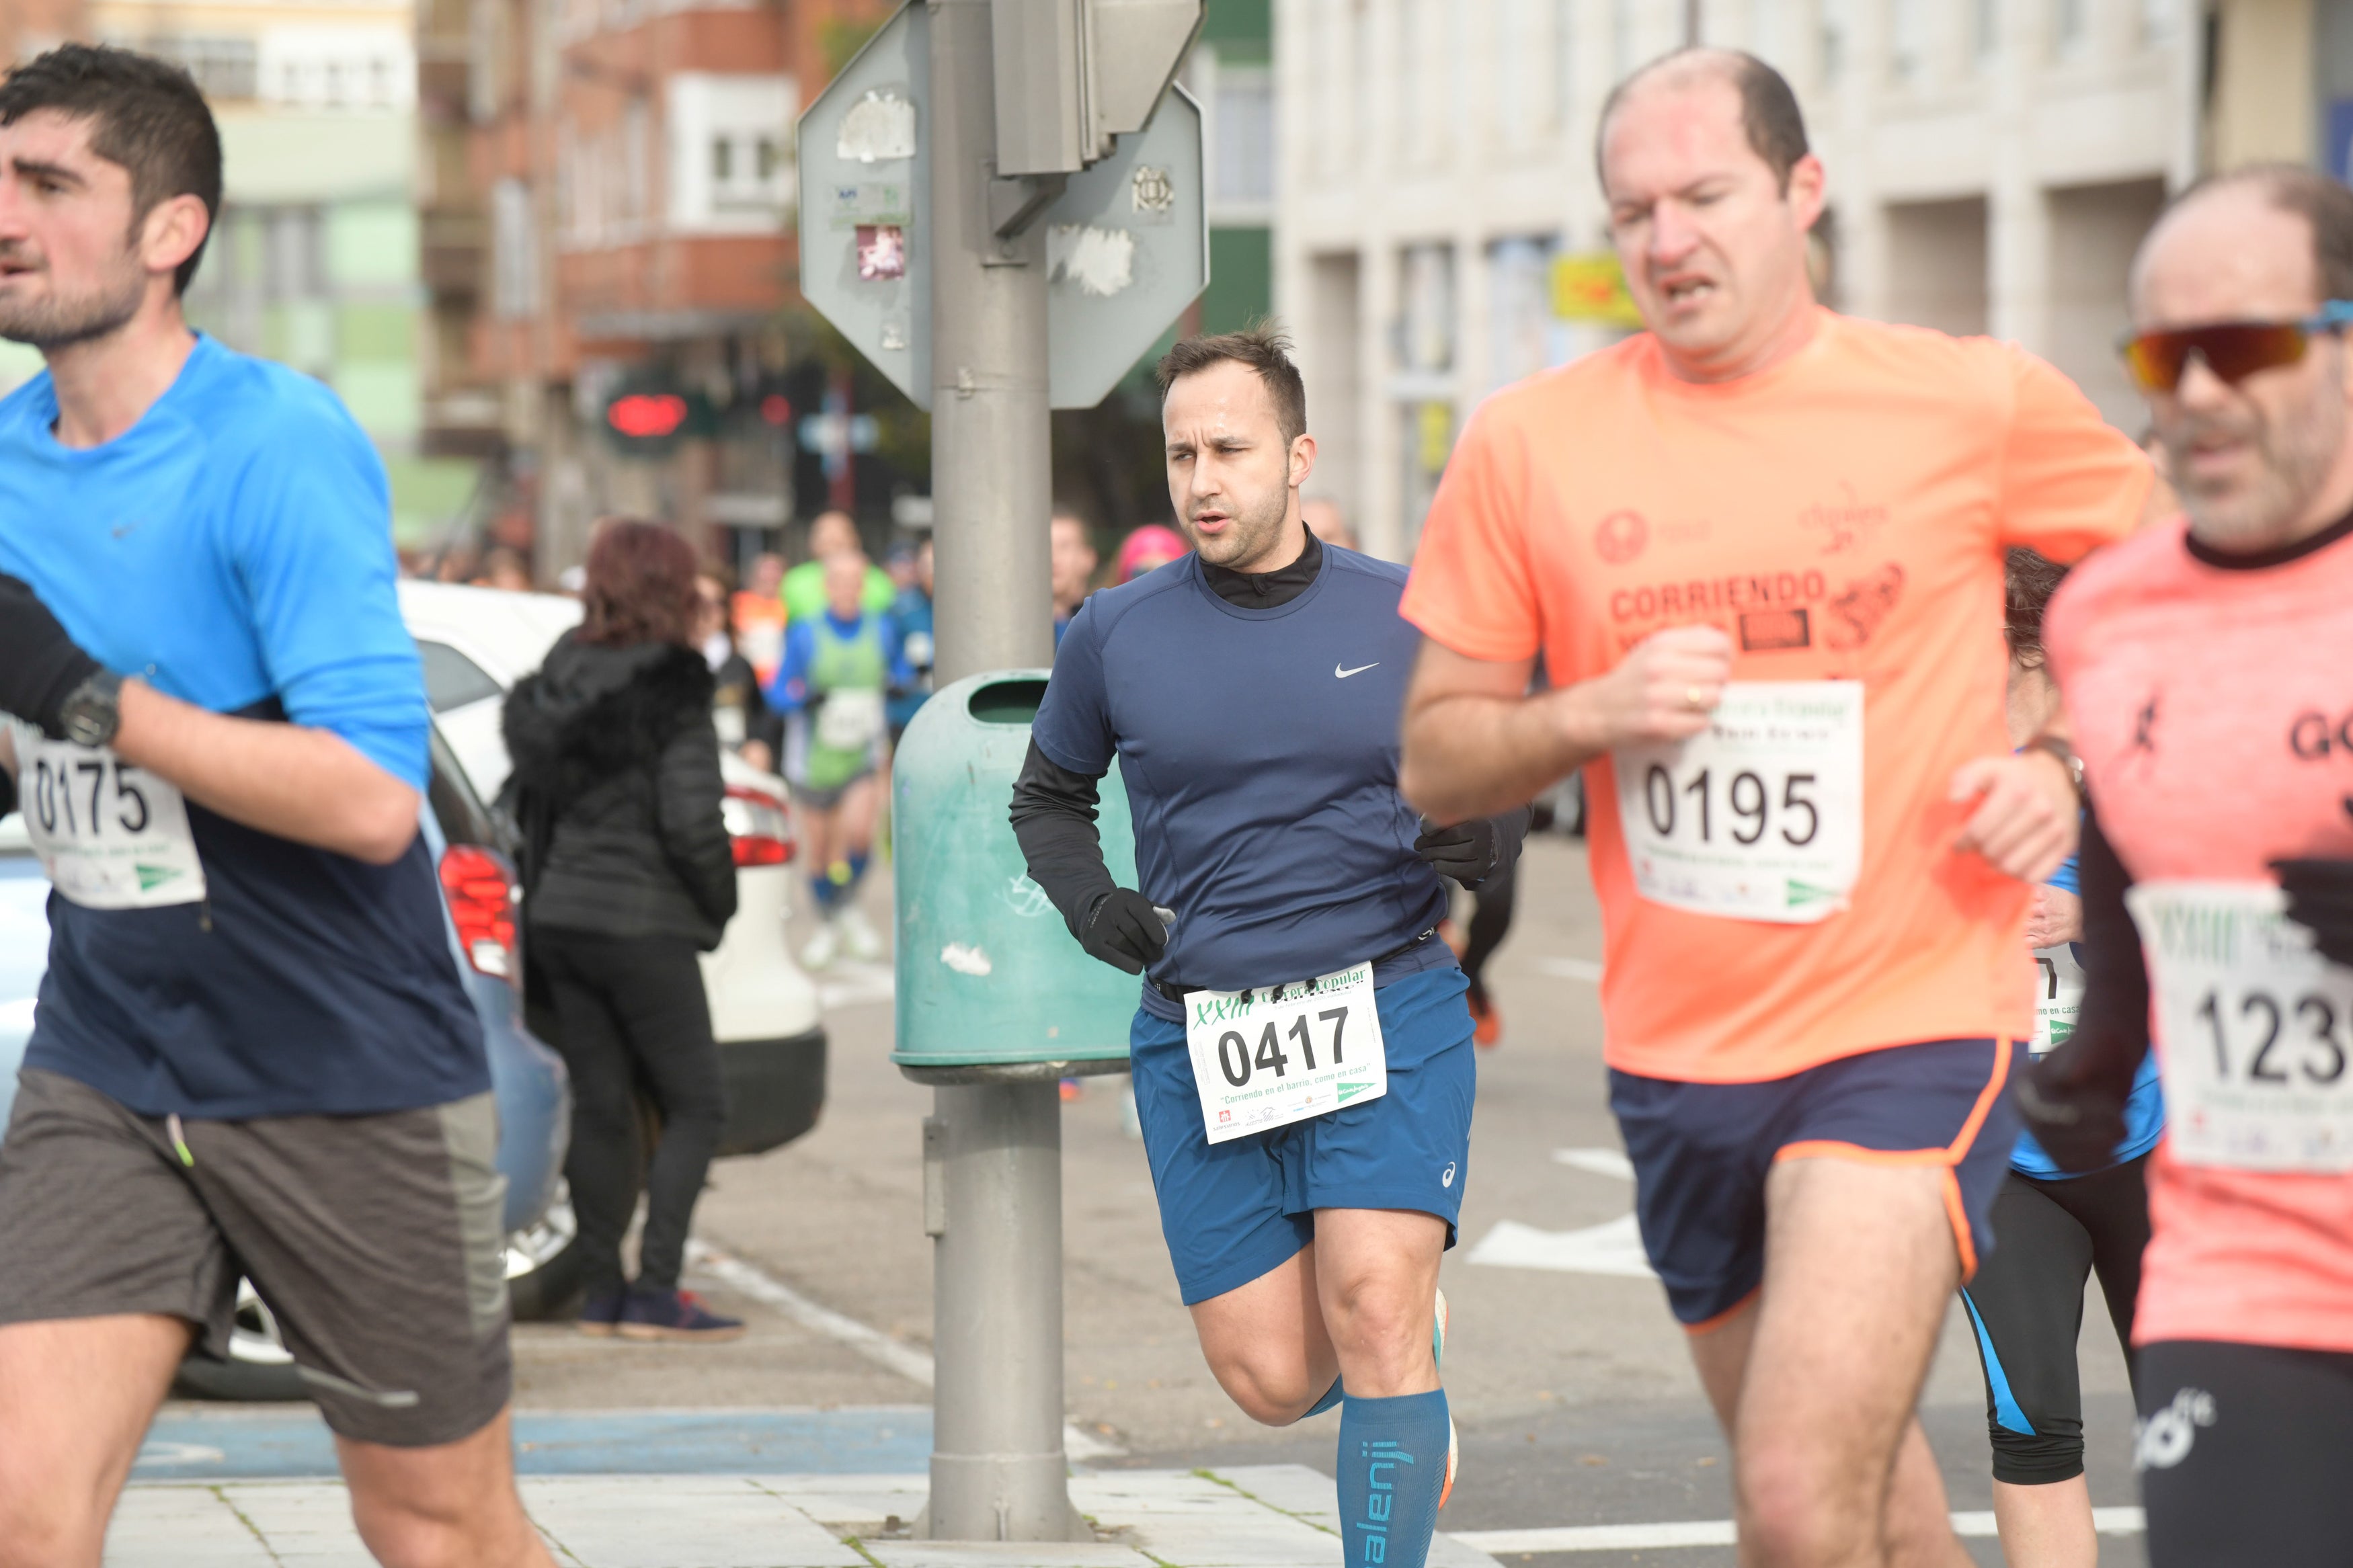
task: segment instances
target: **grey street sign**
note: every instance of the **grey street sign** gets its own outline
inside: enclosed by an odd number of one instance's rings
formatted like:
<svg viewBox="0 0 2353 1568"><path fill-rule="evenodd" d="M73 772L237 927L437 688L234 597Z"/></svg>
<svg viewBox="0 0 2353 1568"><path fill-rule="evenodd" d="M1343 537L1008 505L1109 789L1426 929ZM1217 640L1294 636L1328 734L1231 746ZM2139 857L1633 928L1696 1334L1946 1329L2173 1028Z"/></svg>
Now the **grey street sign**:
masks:
<svg viewBox="0 0 2353 1568"><path fill-rule="evenodd" d="M1171 86L1140 132L1118 137L1112 155L1071 177L1063 193L1039 219L1047 230L1050 401L1057 408L1089 407L1100 402L1207 285L1208 268L1200 110L1182 87Z"/></svg>
<svg viewBox="0 0 2353 1568"><path fill-rule="evenodd" d="M797 129L801 291L810 303L920 407L930 408L930 184L925 118L930 75L927 8L917 0L905 5L869 41L803 114Z"/></svg>
<svg viewBox="0 0 2353 1568"><path fill-rule="evenodd" d="M920 0L912 0L878 33L810 107L799 121L800 260L804 297L921 408L932 406L928 16ZM1050 403L1060 409L1099 404L1209 280L1201 111L1183 88L1171 85L1140 131L1116 137L1111 155L1076 174L1034 221L1047 235Z"/></svg>

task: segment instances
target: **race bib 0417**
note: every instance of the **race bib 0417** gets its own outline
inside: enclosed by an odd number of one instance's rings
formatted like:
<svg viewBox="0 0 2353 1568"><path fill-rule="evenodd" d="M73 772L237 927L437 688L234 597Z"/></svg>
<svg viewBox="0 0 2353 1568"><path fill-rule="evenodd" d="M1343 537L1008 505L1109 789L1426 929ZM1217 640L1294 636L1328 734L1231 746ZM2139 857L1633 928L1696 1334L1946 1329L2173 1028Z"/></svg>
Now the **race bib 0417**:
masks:
<svg viewBox="0 0 2353 1568"><path fill-rule="evenodd" d="M1702 914L1778 923L1815 923L1846 908L1859 872L1862 844L1863 687L1860 681L1730 682L1707 730L1679 742L1623 747L1612 752L1620 819L1636 889L1649 900Z"/></svg>
<svg viewBox="0 0 2353 1568"><path fill-rule="evenodd" d="M12 731L19 768L19 803L30 840L58 892L74 904L99 910L152 909L201 901L207 891L183 796L175 785L122 761L112 751L49 739L36 728L19 723Z"/></svg>
<svg viewBox="0 0 2353 1568"><path fill-rule="evenodd" d="M1238 993L1194 992L1186 994L1187 1037L1208 1140L1212 1144L1324 1114L1387 1094L1385 1045L1376 1007L1372 964L1366 962L1304 984Z"/></svg>
<svg viewBox="0 0 2353 1568"><path fill-rule="evenodd" d="M2276 885L2255 881L2152 880L2132 888L2126 896L2147 957L2167 1110L2170 1156L2189 1164L2270 1172L2342 1173L2353 1166L2353 970L2330 963L2313 948L2309 931L2284 917L2284 896Z"/></svg>

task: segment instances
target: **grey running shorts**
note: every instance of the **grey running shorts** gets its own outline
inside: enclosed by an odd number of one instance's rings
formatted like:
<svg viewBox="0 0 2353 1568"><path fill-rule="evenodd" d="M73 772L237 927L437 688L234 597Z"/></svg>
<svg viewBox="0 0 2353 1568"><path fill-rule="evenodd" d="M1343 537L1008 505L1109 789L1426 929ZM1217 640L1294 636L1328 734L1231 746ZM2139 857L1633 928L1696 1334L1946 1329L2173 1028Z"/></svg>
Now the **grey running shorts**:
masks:
<svg viewBox="0 0 2353 1568"><path fill-rule="evenodd" d="M174 1315L196 1325L206 1350L226 1356L240 1270L260 1295L329 1426L348 1439L400 1447L445 1445L480 1430L509 1402L512 1383L495 1106L491 1094L387 1114L181 1121L184 1159L166 1120L135 1114L95 1089L59 1074L24 1069L0 1158L0 1324L134 1313Z"/></svg>

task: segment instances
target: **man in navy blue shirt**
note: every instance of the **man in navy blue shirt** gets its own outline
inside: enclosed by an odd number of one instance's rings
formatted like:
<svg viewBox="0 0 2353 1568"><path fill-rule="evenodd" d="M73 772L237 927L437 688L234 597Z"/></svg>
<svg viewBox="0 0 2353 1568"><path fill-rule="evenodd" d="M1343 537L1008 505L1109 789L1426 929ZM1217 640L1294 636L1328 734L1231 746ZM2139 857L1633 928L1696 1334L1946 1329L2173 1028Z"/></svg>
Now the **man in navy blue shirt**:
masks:
<svg viewBox="0 0 2353 1568"><path fill-rule="evenodd" d="M239 1274L252 1279L336 1437L360 1534L380 1561L549 1564L515 1493L506 1414L511 1384L494 1109L481 1034L458 981L435 878L417 831L430 733L420 669L396 604L385 477L371 446L323 385L191 332L180 304L220 201L221 143L201 95L180 69L123 51L67 46L15 70L0 87L0 334L40 348L48 369L0 404L0 795L15 795L52 883L50 955L0 1163L0 1557L95 1564L113 1503L179 1362L196 1340L225 1353Z"/></svg>
<svg viewBox="0 0 2353 1568"><path fill-rule="evenodd" d="M1131 1038L1135 1095L1172 1260L1212 1371L1253 1419L1280 1426L1341 1403L1339 1489L1347 1563L1419 1568L1453 1474L1452 1429L1439 1376L1445 1308L1436 1282L1466 1184L1475 1070L1464 979L1435 930L1447 907L1440 871L1475 885L1515 857L1526 815L1426 832L1398 792L1398 715L1419 637L1398 614L1404 570L1314 540L1301 521L1299 492L1314 462L1300 377L1279 334L1258 329L1181 342L1159 364L1170 496L1195 552L1086 601L1062 638L1012 811L1029 868L1089 953L1145 978ZM1139 889L1113 885L1092 827L1098 780L1119 759L1135 826Z"/></svg>

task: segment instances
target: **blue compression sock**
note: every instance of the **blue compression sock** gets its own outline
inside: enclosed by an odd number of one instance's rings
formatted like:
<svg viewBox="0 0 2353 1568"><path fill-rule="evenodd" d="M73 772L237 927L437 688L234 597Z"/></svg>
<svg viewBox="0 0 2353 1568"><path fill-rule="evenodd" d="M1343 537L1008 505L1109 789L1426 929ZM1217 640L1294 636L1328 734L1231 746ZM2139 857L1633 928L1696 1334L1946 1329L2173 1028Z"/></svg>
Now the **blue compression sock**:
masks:
<svg viewBox="0 0 2353 1568"><path fill-rule="evenodd" d="M848 878L844 887L845 893L849 889L855 888L863 876L869 864L870 856L867 851L853 852L847 857Z"/></svg>
<svg viewBox="0 0 2353 1568"><path fill-rule="evenodd" d="M1342 1568L1424 1568L1444 1485L1450 1444L1448 1405L1443 1389L1419 1394L1381 1398L1347 1398L1344 1405L1338 1447L1338 1499L1344 1542Z"/></svg>
<svg viewBox="0 0 2353 1568"><path fill-rule="evenodd" d="M821 872L810 878L809 886L817 911L821 915L830 915L837 900L836 887L828 876Z"/></svg>
<svg viewBox="0 0 2353 1568"><path fill-rule="evenodd" d="M1344 1398L1344 1392L1341 1379L1335 1377L1335 1382L1321 1398L1299 1418L1303 1420L1324 1413L1341 1404Z"/></svg>

